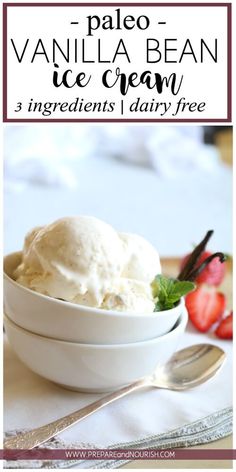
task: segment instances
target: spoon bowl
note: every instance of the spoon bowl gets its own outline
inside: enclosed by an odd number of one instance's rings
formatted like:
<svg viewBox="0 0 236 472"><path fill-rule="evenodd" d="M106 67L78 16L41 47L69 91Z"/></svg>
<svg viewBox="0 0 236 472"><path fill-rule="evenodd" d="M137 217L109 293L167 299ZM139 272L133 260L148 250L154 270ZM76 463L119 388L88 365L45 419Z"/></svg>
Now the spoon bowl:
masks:
<svg viewBox="0 0 236 472"><path fill-rule="evenodd" d="M174 390L183 390L197 386L214 376L222 365L226 357L225 352L217 346L209 344L199 344L190 346L175 353L167 363L162 366L158 366L151 380L151 385L156 387Z"/></svg>

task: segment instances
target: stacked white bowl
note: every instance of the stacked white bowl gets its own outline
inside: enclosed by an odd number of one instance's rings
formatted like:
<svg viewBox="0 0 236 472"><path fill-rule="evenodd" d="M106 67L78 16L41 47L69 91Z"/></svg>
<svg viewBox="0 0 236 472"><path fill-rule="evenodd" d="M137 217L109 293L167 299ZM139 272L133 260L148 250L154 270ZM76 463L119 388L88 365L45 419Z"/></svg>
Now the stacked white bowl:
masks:
<svg viewBox="0 0 236 472"><path fill-rule="evenodd" d="M6 256L4 260L5 327L9 341L19 358L32 370L43 377L71 389L92 392L103 392L113 390L152 373L157 366L167 361L175 351L187 324L187 313L183 299L175 308L166 311L141 314L125 313L92 308L74 304L45 296L24 287L15 282L12 276L23 255L19 252Z"/></svg>

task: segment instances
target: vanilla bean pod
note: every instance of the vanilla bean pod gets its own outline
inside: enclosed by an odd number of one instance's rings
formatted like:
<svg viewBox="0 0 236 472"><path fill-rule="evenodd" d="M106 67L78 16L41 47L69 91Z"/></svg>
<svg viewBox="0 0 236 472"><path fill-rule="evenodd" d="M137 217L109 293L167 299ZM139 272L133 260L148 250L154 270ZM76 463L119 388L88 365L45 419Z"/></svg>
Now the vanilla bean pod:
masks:
<svg viewBox="0 0 236 472"><path fill-rule="evenodd" d="M189 275L195 268L198 260L205 249L208 242L214 232L213 230L209 230L204 238L195 248L189 257L186 263L182 269L178 276L178 280L189 280Z"/></svg>
<svg viewBox="0 0 236 472"><path fill-rule="evenodd" d="M205 268L211 261L217 257L218 257L221 263L225 262L227 258L223 253L219 252L218 252L216 253L215 253L206 258L197 268L193 268L193 270L188 273L188 281L194 281L196 278Z"/></svg>

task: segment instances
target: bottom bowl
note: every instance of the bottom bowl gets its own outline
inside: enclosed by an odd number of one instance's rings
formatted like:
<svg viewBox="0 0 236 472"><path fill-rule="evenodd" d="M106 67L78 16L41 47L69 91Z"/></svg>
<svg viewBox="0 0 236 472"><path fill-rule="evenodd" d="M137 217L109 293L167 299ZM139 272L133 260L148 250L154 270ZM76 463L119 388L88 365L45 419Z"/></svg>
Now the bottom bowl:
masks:
<svg viewBox="0 0 236 472"><path fill-rule="evenodd" d="M108 345L102 345L82 344L57 340L35 334L20 327L5 317L5 328L10 343L20 360L33 371L43 377L67 388L90 392L105 392L119 388L153 372L158 364L163 364L170 358L175 351L186 326L188 318L187 310L185 308L172 331L160 337L146 341L128 344Z"/></svg>

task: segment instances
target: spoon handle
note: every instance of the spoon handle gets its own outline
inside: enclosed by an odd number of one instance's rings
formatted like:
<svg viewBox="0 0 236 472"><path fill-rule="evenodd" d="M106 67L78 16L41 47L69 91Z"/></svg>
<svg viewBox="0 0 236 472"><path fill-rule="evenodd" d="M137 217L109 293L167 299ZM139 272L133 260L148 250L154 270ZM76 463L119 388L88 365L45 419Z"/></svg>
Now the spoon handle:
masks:
<svg viewBox="0 0 236 472"><path fill-rule="evenodd" d="M77 423L86 417L116 400L140 388L150 385L150 377L145 377L145 378L137 381L105 396L98 400L70 414L50 423L45 425L9 438L4 441L4 449L32 449L42 444L51 438L62 432L71 426Z"/></svg>

